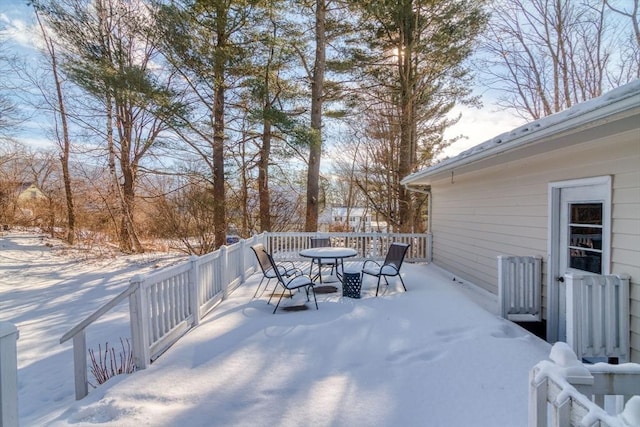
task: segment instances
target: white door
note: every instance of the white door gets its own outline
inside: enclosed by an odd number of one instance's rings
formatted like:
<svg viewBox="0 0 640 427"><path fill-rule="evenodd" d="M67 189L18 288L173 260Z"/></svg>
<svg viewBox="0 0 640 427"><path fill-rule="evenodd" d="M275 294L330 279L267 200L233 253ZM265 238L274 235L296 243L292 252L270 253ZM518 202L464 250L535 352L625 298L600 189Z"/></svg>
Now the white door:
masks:
<svg viewBox="0 0 640 427"><path fill-rule="evenodd" d="M547 335L550 342L566 340L566 303L563 277L566 272L574 272L600 274L608 274L610 261L611 178L602 177L560 182L550 184L550 243L548 289L549 289L547 324Z"/></svg>

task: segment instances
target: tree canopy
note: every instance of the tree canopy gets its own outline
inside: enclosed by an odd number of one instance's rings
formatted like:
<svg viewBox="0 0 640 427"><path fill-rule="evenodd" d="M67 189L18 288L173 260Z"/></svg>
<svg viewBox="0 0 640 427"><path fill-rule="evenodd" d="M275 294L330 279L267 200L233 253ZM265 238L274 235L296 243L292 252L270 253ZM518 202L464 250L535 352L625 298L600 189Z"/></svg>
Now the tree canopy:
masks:
<svg viewBox="0 0 640 427"><path fill-rule="evenodd" d="M17 171L26 160L47 166L30 168L50 201L45 210L51 232L64 228L78 234L89 228L116 240L123 251L144 251L144 239L162 236L182 242L189 252L206 252L225 244L227 234L249 235L261 231L318 230L320 213L332 203L368 209L393 232L424 232L426 198L399 185L404 176L431 164L454 139L444 138L445 131L457 122L455 106L479 106L476 78L502 95L499 102L506 112L534 119L561 110L640 76L638 1L562 1L392 0L31 0L42 27L33 26L45 41L40 47L48 65L32 75L29 85L42 83L37 107L51 118L49 132L57 141L46 155L38 156L9 142L9 130L22 108L14 80L0 81L0 138L3 142L0 176L6 188L16 189L28 179ZM11 190L4 195L5 221L36 221L18 217ZM0 70L19 63L0 46Z"/></svg>

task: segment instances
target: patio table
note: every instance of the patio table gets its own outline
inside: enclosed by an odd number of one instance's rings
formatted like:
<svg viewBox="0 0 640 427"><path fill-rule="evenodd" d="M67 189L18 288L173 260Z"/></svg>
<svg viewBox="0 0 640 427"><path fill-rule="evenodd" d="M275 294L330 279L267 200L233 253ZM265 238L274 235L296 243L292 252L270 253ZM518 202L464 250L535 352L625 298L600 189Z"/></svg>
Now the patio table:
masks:
<svg viewBox="0 0 640 427"><path fill-rule="evenodd" d="M312 248L301 250L298 255L307 258L311 258L312 260L309 274L313 280L319 279L320 283L324 283L321 272L321 263L322 259L334 259L336 264L336 279L331 281L338 281L342 280L339 266L344 272L343 259L357 256L357 251L351 248L337 247L319 247L317 248ZM318 264L318 273L315 275L312 274L313 264L313 260L317 260Z"/></svg>

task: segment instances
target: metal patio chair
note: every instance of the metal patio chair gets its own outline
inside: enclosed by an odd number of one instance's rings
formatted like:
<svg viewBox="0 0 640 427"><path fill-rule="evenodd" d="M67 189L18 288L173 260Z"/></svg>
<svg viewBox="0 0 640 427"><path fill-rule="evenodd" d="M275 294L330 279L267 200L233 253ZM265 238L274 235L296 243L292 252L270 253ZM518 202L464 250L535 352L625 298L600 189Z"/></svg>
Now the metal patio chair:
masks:
<svg viewBox="0 0 640 427"><path fill-rule="evenodd" d="M383 276L388 287L389 283L387 277L397 276L400 280L400 281L406 293L406 287L400 274L400 269L410 244L396 243L392 243L389 248L384 261L382 264L372 260L366 260L363 265L361 273L377 277L377 281L376 296L378 296L380 281Z"/></svg>
<svg viewBox="0 0 640 427"><path fill-rule="evenodd" d="M297 269L293 274L292 277L286 277L282 275L271 255L265 251L263 252L267 257L280 285L291 292L294 290L304 288L306 292L307 301L310 301L309 295L309 291L311 291L314 297L316 309L318 309L317 301L314 287L314 283L309 276L303 274L301 270ZM273 312L275 314L285 292L281 293Z"/></svg>
<svg viewBox="0 0 640 427"><path fill-rule="evenodd" d="M267 290L269 283L272 279L277 279L277 276L270 262L263 244L257 244L251 247L251 248L255 255L260 266L263 276L254 294L253 299L257 296L261 286L264 280L267 279L263 292ZM282 276L287 277L291 276L297 269L294 263L289 261L285 261L277 264L277 270L281 272ZM269 299L270 302L271 297Z"/></svg>

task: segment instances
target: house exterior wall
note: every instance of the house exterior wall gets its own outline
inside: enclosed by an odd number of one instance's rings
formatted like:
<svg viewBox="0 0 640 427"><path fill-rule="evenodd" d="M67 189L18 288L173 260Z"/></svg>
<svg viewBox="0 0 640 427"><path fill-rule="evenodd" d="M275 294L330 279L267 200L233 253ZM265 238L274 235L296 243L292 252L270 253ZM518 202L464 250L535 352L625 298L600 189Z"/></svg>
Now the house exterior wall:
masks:
<svg viewBox="0 0 640 427"><path fill-rule="evenodd" d="M637 130L502 164L478 171L431 182L432 206L433 262L460 277L497 295L497 255L539 255L543 257L545 276L548 246L549 205L548 186L550 182L609 175L613 177L612 201L611 272L631 274L630 304L632 361L640 362L640 133ZM543 276L543 307L546 307L547 291L546 286L547 278Z"/></svg>

